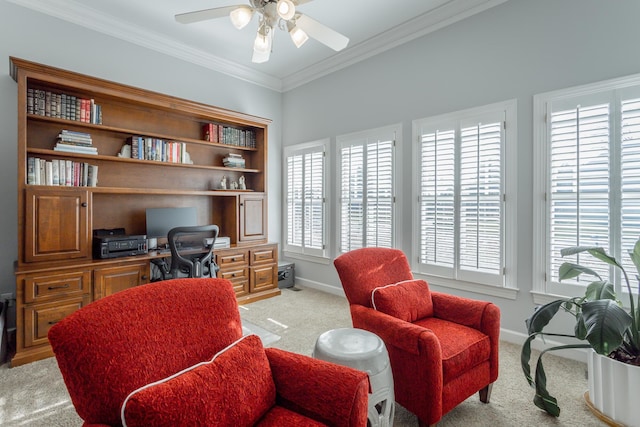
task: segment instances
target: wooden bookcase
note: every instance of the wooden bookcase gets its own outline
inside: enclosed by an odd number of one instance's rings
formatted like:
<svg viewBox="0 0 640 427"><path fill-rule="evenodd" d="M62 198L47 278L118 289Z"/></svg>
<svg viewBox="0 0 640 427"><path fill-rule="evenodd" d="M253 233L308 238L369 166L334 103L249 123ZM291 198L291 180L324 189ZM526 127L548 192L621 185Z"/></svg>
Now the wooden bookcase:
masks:
<svg viewBox="0 0 640 427"><path fill-rule="evenodd" d="M216 251L221 277L229 277L235 285L239 304L277 295L277 245L267 241L267 131L270 120L136 88L12 57L10 73L18 85L18 258L16 265L17 352L12 361L12 367L52 355L46 335L51 325L86 304L117 291L150 282L150 260L161 255L154 252L144 255L107 259L92 258L93 230L123 228L129 236L146 233L145 208L196 206L199 224L219 224L221 236L230 237L231 248ZM67 160L98 166L97 186L30 185L28 161L30 157L53 161ZM34 90L92 100L101 110L101 123L97 124L34 113L28 100ZM192 164L135 159L119 155L128 138L140 136L178 143L189 153ZM84 154L53 151L58 135L63 130L89 133L98 154ZM255 144L234 145L205 141L203 126L211 123L250 135L255 139ZM244 168L225 167L222 160L230 154L241 155L246 163ZM246 190L219 188L223 176L230 182L245 178Z"/></svg>

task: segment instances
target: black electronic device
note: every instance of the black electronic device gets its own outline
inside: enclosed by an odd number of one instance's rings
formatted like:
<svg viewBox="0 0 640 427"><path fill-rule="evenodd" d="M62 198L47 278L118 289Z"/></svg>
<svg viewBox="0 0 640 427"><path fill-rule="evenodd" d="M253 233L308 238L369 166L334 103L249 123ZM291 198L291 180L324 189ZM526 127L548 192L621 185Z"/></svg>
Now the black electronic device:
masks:
<svg viewBox="0 0 640 427"><path fill-rule="evenodd" d="M197 222L197 213L195 207L174 207L170 208L146 208L146 233L149 238L167 238L169 231L176 227L194 226L199 225Z"/></svg>
<svg viewBox="0 0 640 427"><path fill-rule="evenodd" d="M146 235L110 235L108 236L94 236L93 241L93 252L94 258L102 259L109 258L114 258L139 255L148 254Z"/></svg>

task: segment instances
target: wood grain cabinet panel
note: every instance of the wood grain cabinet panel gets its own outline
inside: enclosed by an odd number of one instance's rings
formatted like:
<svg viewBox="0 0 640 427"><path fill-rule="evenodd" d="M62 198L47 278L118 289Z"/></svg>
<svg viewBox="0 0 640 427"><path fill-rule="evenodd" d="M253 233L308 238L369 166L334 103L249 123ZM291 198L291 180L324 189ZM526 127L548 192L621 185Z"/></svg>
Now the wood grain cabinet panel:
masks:
<svg viewBox="0 0 640 427"><path fill-rule="evenodd" d="M25 223L25 261L30 262L61 260L73 258L90 258L89 235L88 231L89 223L89 197L87 191L44 188L28 188L26 192L26 212L28 212Z"/></svg>

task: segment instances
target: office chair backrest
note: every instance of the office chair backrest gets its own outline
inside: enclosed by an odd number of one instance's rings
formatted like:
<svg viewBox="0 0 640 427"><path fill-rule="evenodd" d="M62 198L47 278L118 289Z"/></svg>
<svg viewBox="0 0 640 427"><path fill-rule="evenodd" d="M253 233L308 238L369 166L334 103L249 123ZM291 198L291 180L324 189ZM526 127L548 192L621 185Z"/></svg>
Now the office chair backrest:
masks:
<svg viewBox="0 0 640 427"><path fill-rule="evenodd" d="M171 253L171 261L170 272L172 278L178 278L180 272L185 273L189 277L202 277L204 273L204 267L209 266L208 275L215 278L218 268L213 257L213 250L215 242L219 232L219 227L216 225L206 225L204 226L198 226L176 227L170 230L168 234L168 241ZM186 255L180 253L181 250L178 239L181 235L194 234L199 233L211 233L211 242L206 252Z"/></svg>

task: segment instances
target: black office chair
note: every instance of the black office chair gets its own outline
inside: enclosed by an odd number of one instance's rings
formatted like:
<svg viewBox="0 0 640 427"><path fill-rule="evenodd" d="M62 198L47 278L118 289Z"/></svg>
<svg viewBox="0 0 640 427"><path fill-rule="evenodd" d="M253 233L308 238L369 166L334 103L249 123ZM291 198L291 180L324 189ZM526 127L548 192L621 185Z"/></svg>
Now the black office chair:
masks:
<svg viewBox="0 0 640 427"><path fill-rule="evenodd" d="M170 230L168 234L168 242L171 253L171 263L169 271L172 278L185 277L202 277L206 275L210 277L216 277L219 268L215 262L213 255L214 244L219 232L219 227L216 225L208 225L204 226L193 226L177 227ZM184 248L179 239L180 236L191 235L204 235L205 232L210 240L207 244L208 251L199 253L192 253L190 254L180 253ZM204 246L201 239L197 244Z"/></svg>

